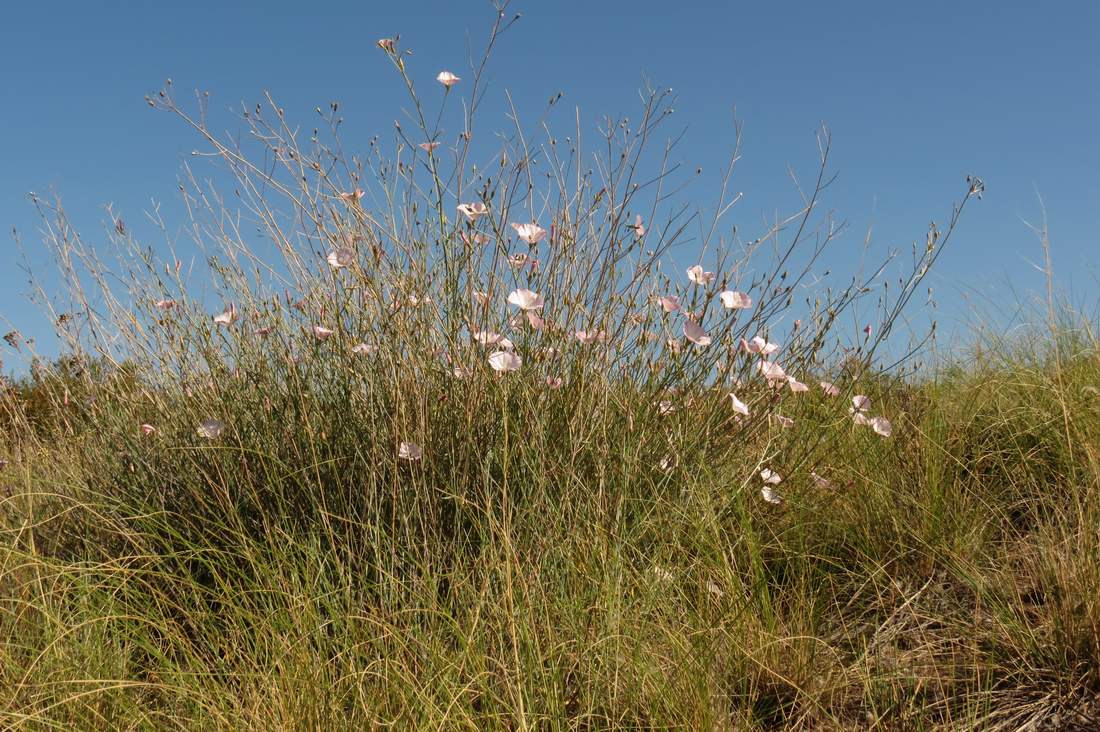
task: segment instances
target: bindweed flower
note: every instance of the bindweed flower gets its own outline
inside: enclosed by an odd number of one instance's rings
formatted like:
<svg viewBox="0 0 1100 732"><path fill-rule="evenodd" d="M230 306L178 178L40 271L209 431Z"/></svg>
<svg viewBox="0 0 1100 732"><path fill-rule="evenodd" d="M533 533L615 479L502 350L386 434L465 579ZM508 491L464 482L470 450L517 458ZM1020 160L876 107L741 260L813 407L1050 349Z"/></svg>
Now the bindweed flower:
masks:
<svg viewBox="0 0 1100 732"><path fill-rule="evenodd" d="M507 302L518 307L524 311L541 309L544 305L544 298L539 294L527 289L516 289L509 294L507 298Z"/></svg>
<svg viewBox="0 0 1100 732"><path fill-rule="evenodd" d="M395 52L395 39L389 38L382 38L377 40L376 45L383 50L389 53Z"/></svg>
<svg viewBox="0 0 1100 732"><path fill-rule="evenodd" d="M398 458L407 461L417 461L421 459L423 455L422 447L414 442L400 442L398 450Z"/></svg>
<svg viewBox="0 0 1100 732"><path fill-rule="evenodd" d="M705 271L701 265L696 265L687 269L688 279L698 285L706 286L712 282L716 277L715 272Z"/></svg>
<svg viewBox="0 0 1100 732"><path fill-rule="evenodd" d="M815 472L811 472L810 475L815 486L820 489L830 489L833 487L833 483L829 480L821 476Z"/></svg>
<svg viewBox="0 0 1100 732"><path fill-rule="evenodd" d="M207 419L200 424L196 430L198 436L207 439L216 439L221 436L225 428L225 424L215 419Z"/></svg>
<svg viewBox="0 0 1100 732"><path fill-rule="evenodd" d="M871 400L865 395L856 395L851 398L852 404L851 412L866 412L871 407Z"/></svg>
<svg viewBox="0 0 1100 732"><path fill-rule="evenodd" d="M508 257L509 264L516 269L520 269L529 264L533 270L537 268L538 260L530 257L524 253L518 253Z"/></svg>
<svg viewBox="0 0 1100 732"><path fill-rule="evenodd" d="M498 350L488 356L488 362L493 369L498 372L513 372L519 369L522 364L522 360L520 356L509 350Z"/></svg>
<svg viewBox="0 0 1100 732"><path fill-rule="evenodd" d="M430 153L436 149L441 143L438 141L433 141L429 142L419 143L418 147L423 150Z"/></svg>
<svg viewBox="0 0 1100 732"><path fill-rule="evenodd" d="M545 380L546 385L551 389L555 390L561 388L563 384L563 379L560 377L547 376Z"/></svg>
<svg viewBox="0 0 1100 732"><path fill-rule="evenodd" d="M606 332L602 330L593 330L589 331L579 330L574 333L576 339L583 344L587 344L605 342L607 338Z"/></svg>
<svg viewBox="0 0 1100 732"><path fill-rule="evenodd" d="M269 334L274 330L273 326L266 326L258 328L254 331L254 334L261 337L265 336Z"/></svg>
<svg viewBox="0 0 1100 732"><path fill-rule="evenodd" d="M833 384L829 382L821 381L819 385L824 393L828 396L833 397L838 396L840 392L838 388Z"/></svg>
<svg viewBox="0 0 1100 732"><path fill-rule="evenodd" d="M769 503L779 505L782 501L782 500L776 491L770 485L766 485L761 488L761 495L763 499Z"/></svg>
<svg viewBox="0 0 1100 732"><path fill-rule="evenodd" d="M364 356L373 354L377 349L375 346L364 343L359 343L351 347L351 352L355 354Z"/></svg>
<svg viewBox="0 0 1100 732"><path fill-rule="evenodd" d="M758 364L758 368L763 376L769 381L778 382L783 382L788 378L782 367L778 363L762 360Z"/></svg>
<svg viewBox="0 0 1100 732"><path fill-rule="evenodd" d="M857 425L862 426L870 426L872 423L872 419L862 412L851 410L853 422Z"/></svg>
<svg viewBox="0 0 1100 732"><path fill-rule="evenodd" d="M473 373L471 369L464 367L459 366L454 368L452 372L455 378L464 379L470 377Z"/></svg>
<svg viewBox="0 0 1100 732"><path fill-rule="evenodd" d="M488 244L489 238L487 234L476 232L471 235L464 231L459 232L460 239L468 246Z"/></svg>
<svg viewBox="0 0 1100 732"><path fill-rule="evenodd" d="M342 247L327 254L326 260L333 269L338 269L349 266L354 260L355 254L354 250L348 247Z"/></svg>
<svg viewBox="0 0 1100 732"><path fill-rule="evenodd" d="M863 331L866 336L869 337L871 336L873 332L873 327L869 324L864 327Z"/></svg>
<svg viewBox="0 0 1100 732"><path fill-rule="evenodd" d="M529 326L535 330L542 330L545 326L545 321L535 311L531 310L525 313Z"/></svg>
<svg viewBox="0 0 1100 732"><path fill-rule="evenodd" d="M485 346L496 345L504 349L511 350L515 345L508 339L499 333L484 331L475 331L471 336L479 343Z"/></svg>
<svg viewBox="0 0 1100 732"><path fill-rule="evenodd" d="M442 71L437 75L436 80L448 89L462 79L449 71Z"/></svg>
<svg viewBox="0 0 1100 732"><path fill-rule="evenodd" d="M213 317L213 321L215 324L227 327L233 323L235 319L235 310L231 308Z"/></svg>
<svg viewBox="0 0 1100 732"><path fill-rule="evenodd" d="M664 296L658 298L658 302L666 313L670 313L678 311L681 307L681 303L679 297L672 295L674 296Z"/></svg>
<svg viewBox="0 0 1100 732"><path fill-rule="evenodd" d="M794 424L794 419L778 414L774 414L775 418L779 425L784 428L788 429L793 428Z"/></svg>
<svg viewBox="0 0 1100 732"><path fill-rule="evenodd" d="M793 393L801 393L809 391L809 387L805 384L799 381L793 377L788 375L787 379L788 381L788 385Z"/></svg>
<svg viewBox="0 0 1100 732"><path fill-rule="evenodd" d="M545 237L546 231L541 227L533 223L512 223L511 225L518 237L530 245L536 244Z"/></svg>
<svg viewBox="0 0 1100 732"><path fill-rule="evenodd" d="M739 414L746 416L750 416L750 411L747 405L743 402L734 394L732 392L728 395L731 400L734 411Z"/></svg>
<svg viewBox="0 0 1100 732"><path fill-rule="evenodd" d="M694 321L689 320L684 324L683 331L686 338L690 341L698 346L707 346L712 343L712 339L700 325Z"/></svg>
<svg viewBox="0 0 1100 732"><path fill-rule="evenodd" d="M158 310L166 311L174 309L176 305L176 301L169 299L163 299L155 302L154 305Z"/></svg>
<svg viewBox="0 0 1100 732"><path fill-rule="evenodd" d="M875 433L881 436L889 438L892 434L892 425L890 421L882 416L872 418L870 425Z"/></svg>
<svg viewBox="0 0 1100 732"><path fill-rule="evenodd" d="M317 325L312 328L312 331L317 340L324 340L331 336L335 332L334 330L320 325Z"/></svg>
<svg viewBox="0 0 1100 732"><path fill-rule="evenodd" d="M740 346L744 350L751 353L767 356L778 351L779 347L777 344L768 342L762 336L754 336L751 340L747 341L741 338Z"/></svg>
<svg viewBox="0 0 1100 732"><path fill-rule="evenodd" d="M141 424L139 429L144 436L150 436L154 434L157 430L153 425L146 423Z"/></svg>
<svg viewBox="0 0 1100 732"><path fill-rule="evenodd" d="M745 309L750 308L752 304L752 300L747 294L736 291L725 290L719 294L720 299L723 306L728 309Z"/></svg>
<svg viewBox="0 0 1100 732"><path fill-rule="evenodd" d="M365 193L362 189L357 188L353 191L340 193L339 197L347 203L358 205Z"/></svg>
<svg viewBox="0 0 1100 732"><path fill-rule="evenodd" d="M469 204L459 204L457 207L458 212L464 215L468 221L473 222L482 216L486 215L488 211L487 207L482 201Z"/></svg>
<svg viewBox="0 0 1100 732"><path fill-rule="evenodd" d="M637 214L633 225L629 225L634 231L636 237L643 238L646 232L641 215Z"/></svg>

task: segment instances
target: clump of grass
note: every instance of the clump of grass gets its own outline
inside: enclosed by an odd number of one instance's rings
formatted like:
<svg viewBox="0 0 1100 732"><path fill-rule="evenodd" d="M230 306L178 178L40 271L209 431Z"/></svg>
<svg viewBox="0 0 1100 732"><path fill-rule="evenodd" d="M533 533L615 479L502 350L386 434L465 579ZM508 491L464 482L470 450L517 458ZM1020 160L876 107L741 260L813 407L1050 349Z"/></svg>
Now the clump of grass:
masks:
<svg viewBox="0 0 1100 732"><path fill-rule="evenodd" d="M518 123L485 163L474 166L475 113L484 94L483 64L439 82L395 40L382 39L379 53L410 91L410 113L389 147L374 139L362 151L341 139L338 104L318 112L323 124L305 136L272 99L240 113L248 136L223 140L210 129L205 94L190 111L168 87L148 100L190 126L220 168L211 179L186 171L190 244L209 266L192 272L182 245L159 258L117 217L108 234L122 261L108 265L72 228L59 204L36 198L67 290L44 300L68 351L5 393L0 566L0 705L7 727L400 728L1013 728L1073 710L1096 688L1097 596L1095 341L1081 338L1056 351L1001 344L950 377L906 377L907 360L885 365L876 354L982 184L972 178L942 231L933 227L896 290L879 285L884 268L831 288L811 287L839 230L819 205L830 178L828 133L822 132L820 170L800 209L748 241L723 232L736 198L723 192L710 216L671 204L680 178L662 138L670 122L671 93L647 90L638 121L610 121L590 154L579 126L568 138ZM878 312L866 332L846 337L837 324L872 295ZM485 54L513 22L501 6Z"/></svg>

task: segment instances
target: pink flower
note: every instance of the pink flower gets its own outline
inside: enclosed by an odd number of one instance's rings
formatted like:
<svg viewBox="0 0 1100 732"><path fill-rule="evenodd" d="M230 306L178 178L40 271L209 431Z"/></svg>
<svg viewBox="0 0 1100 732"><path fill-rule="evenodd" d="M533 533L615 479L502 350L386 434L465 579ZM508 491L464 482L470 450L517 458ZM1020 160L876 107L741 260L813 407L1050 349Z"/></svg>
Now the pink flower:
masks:
<svg viewBox="0 0 1100 732"><path fill-rule="evenodd" d="M512 227L520 238L530 245L536 244L544 238L546 234L545 230L536 224L532 223L525 223L521 224L515 223L511 223Z"/></svg>
<svg viewBox="0 0 1100 732"><path fill-rule="evenodd" d="M643 224L642 218L640 214L636 215L634 224L630 225L630 228L633 228L635 233L636 237L640 238L644 237L646 230Z"/></svg>
<svg viewBox="0 0 1100 732"><path fill-rule="evenodd" d="M750 416L750 411L746 404L740 400L738 398L735 394L731 393L728 395L731 400L734 411L739 414L746 416Z"/></svg>
<svg viewBox="0 0 1100 732"><path fill-rule="evenodd" d="M666 313L677 312L682 306L678 297L673 295L660 297L658 298L658 302Z"/></svg>
<svg viewBox="0 0 1100 732"><path fill-rule="evenodd" d="M815 472L811 472L810 476L816 487L823 490L833 488L833 483L829 480L819 475Z"/></svg>
<svg viewBox="0 0 1100 732"><path fill-rule="evenodd" d="M436 80L448 89L462 79L449 71L442 71L437 75Z"/></svg>
<svg viewBox="0 0 1100 732"><path fill-rule="evenodd" d="M140 425L140 430L144 436L149 436L156 432L156 428L150 424L145 423Z"/></svg>
<svg viewBox="0 0 1100 732"><path fill-rule="evenodd" d="M595 330L589 331L579 330L574 333L577 340L584 344L602 342L606 341L607 335L605 331L601 330Z"/></svg>
<svg viewBox="0 0 1100 732"><path fill-rule="evenodd" d="M782 480L780 475L769 468L765 468L760 472L760 476L764 483L770 485L778 485Z"/></svg>
<svg viewBox="0 0 1100 732"><path fill-rule="evenodd" d="M869 324L864 327L863 331L867 337L871 336L873 332L873 327Z"/></svg>
<svg viewBox="0 0 1100 732"><path fill-rule="evenodd" d="M856 412L865 412L871 407L871 400L865 395L854 395L851 400L853 405L851 411Z"/></svg>
<svg viewBox="0 0 1100 732"><path fill-rule="evenodd" d="M890 421L882 416L872 418L870 425L875 433L888 438L892 436L892 425Z"/></svg>
<svg viewBox="0 0 1100 732"><path fill-rule="evenodd" d="M326 260L332 268L337 269L348 266L354 261L355 251L348 247L342 247L328 254Z"/></svg>
<svg viewBox="0 0 1100 732"><path fill-rule="evenodd" d="M457 207L458 212L462 214L471 222L475 221L482 216L486 215L488 212L487 206L482 202L476 202L469 204L459 204Z"/></svg>
<svg viewBox="0 0 1100 732"><path fill-rule="evenodd" d="M235 318L235 309L231 307L231 308L218 315L213 317L213 322L218 325L227 326L231 325Z"/></svg>
<svg viewBox="0 0 1100 732"><path fill-rule="evenodd" d="M518 253L508 257L509 264L514 268L520 269L529 264L533 270L537 268L538 260L530 257L524 253Z"/></svg>
<svg viewBox="0 0 1100 732"><path fill-rule="evenodd" d="M365 343L358 343L351 348L351 352L357 355L362 355L364 356L372 354L377 350L376 347Z"/></svg>
<svg viewBox="0 0 1100 732"><path fill-rule="evenodd" d="M676 407L671 400L659 400L656 404L658 408L658 414L665 415L671 414L677 411Z"/></svg>
<svg viewBox="0 0 1100 732"><path fill-rule="evenodd" d="M452 372L455 378L462 379L468 378L473 374L472 370L468 368L459 366L454 368Z"/></svg>
<svg viewBox="0 0 1100 732"><path fill-rule="evenodd" d="M516 289L508 295L507 302L518 307L523 311L541 309L544 305L544 298L539 294L527 289Z"/></svg>
<svg viewBox="0 0 1100 732"><path fill-rule="evenodd" d="M548 387L555 390L561 388L563 384L563 380L561 377L557 377L547 376L545 382Z"/></svg>
<svg viewBox="0 0 1100 732"><path fill-rule="evenodd" d="M438 141L433 141L429 142L419 143L418 147L425 151L430 153L436 149L441 143Z"/></svg>
<svg viewBox="0 0 1100 732"><path fill-rule="evenodd" d="M489 240L489 236L483 233L476 232L471 235L464 231L460 231L459 234L461 240L468 246L486 244Z"/></svg>
<svg viewBox="0 0 1100 732"><path fill-rule="evenodd" d="M497 345L505 349L511 349L515 346L510 340L498 333L483 331L475 331L472 335L474 339L482 345L488 346L493 345Z"/></svg>
<svg viewBox="0 0 1100 732"><path fill-rule="evenodd" d="M395 48L395 39L387 38L384 38L377 40L377 46L383 50L389 53L394 52Z"/></svg>
<svg viewBox="0 0 1100 732"><path fill-rule="evenodd" d="M349 192L343 192L339 194L339 197L347 203L358 204L365 194L363 190L357 188L353 191Z"/></svg>
<svg viewBox="0 0 1100 732"><path fill-rule="evenodd" d="M684 325L683 329L685 337L690 341L699 346L706 346L712 344L712 339L698 323L689 320Z"/></svg>
<svg viewBox="0 0 1100 732"><path fill-rule="evenodd" d="M748 352L767 356L776 352L780 347L776 344L768 342L760 336L754 336L750 341L741 340L741 347Z"/></svg>
<svg viewBox="0 0 1100 732"><path fill-rule="evenodd" d="M265 336L273 332L274 328L271 326L265 326L260 328L259 328L254 331L255 335L260 336Z"/></svg>
<svg viewBox="0 0 1100 732"><path fill-rule="evenodd" d="M810 387L791 376L787 376L788 384L792 392L797 393L807 392Z"/></svg>
<svg viewBox="0 0 1100 732"><path fill-rule="evenodd" d="M834 397L839 395L839 390L833 383L823 381L818 384L827 396Z"/></svg>
<svg viewBox="0 0 1100 732"><path fill-rule="evenodd" d="M526 316L529 326L536 330L542 330L545 326L545 320L532 310L526 312Z"/></svg>
<svg viewBox="0 0 1100 732"><path fill-rule="evenodd" d="M752 304L751 298L746 294L736 291L725 290L719 294L720 299L724 307L728 309L743 309L750 308Z"/></svg>
<svg viewBox="0 0 1100 732"><path fill-rule="evenodd" d="M872 420L866 416L863 412L855 411L851 412L853 421L856 425L863 426L869 426L872 424Z"/></svg>
<svg viewBox="0 0 1100 732"><path fill-rule="evenodd" d="M781 427L791 429L794 425L794 420L785 416L778 414L774 414L775 418Z"/></svg>
<svg viewBox="0 0 1100 732"><path fill-rule="evenodd" d="M761 360L758 364L758 368L767 380L777 382L781 382L787 380L787 375L781 366L777 363L769 361Z"/></svg>
<svg viewBox="0 0 1100 732"><path fill-rule="evenodd" d="M513 372L520 368L522 361L521 357L511 351L505 350L501 350L493 353L488 357L489 364L495 371L502 372Z"/></svg>
<svg viewBox="0 0 1100 732"><path fill-rule="evenodd" d="M154 305L157 309L166 311L172 309L176 307L176 301L169 299L163 299L155 302Z"/></svg>
<svg viewBox="0 0 1100 732"><path fill-rule="evenodd" d="M705 286L709 284L714 280L716 276L714 272L705 271L701 265L696 265L687 269L687 273L689 280L699 285Z"/></svg>
<svg viewBox="0 0 1100 732"><path fill-rule="evenodd" d="M410 461L417 461L421 459L423 454L422 449L417 443L411 442L403 442L399 443L398 456L399 459Z"/></svg>
<svg viewBox="0 0 1100 732"><path fill-rule="evenodd" d="M314 336L319 340L324 340L331 336L335 331L320 325L315 325L312 329Z"/></svg>

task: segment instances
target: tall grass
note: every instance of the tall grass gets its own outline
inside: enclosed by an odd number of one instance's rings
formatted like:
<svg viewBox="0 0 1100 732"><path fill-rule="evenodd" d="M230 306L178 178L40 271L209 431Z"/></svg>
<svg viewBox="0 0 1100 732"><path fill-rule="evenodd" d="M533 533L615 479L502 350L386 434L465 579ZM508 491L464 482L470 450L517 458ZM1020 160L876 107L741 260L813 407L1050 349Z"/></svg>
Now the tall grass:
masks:
<svg viewBox="0 0 1100 732"><path fill-rule="evenodd" d="M117 216L108 234L117 263L80 238L57 202L36 199L66 289L41 300L57 323L66 354L51 365L36 359L26 380L3 397L6 494L0 500L0 708L10 728L368 728L1008 729L1088 710L1098 650L1097 359L1093 332L1054 329L1058 338L993 344L963 369L906 378L912 356L884 363L879 350L982 185L971 178L941 230L934 225L893 287L894 263L834 286L816 285L839 229L820 205L830 179L828 133L821 132L819 170L799 209L744 240L725 221L738 200L724 185L710 214L680 206L669 91L646 90L637 120L609 120L591 149L581 123L566 137L515 122L486 162L473 163L485 61L444 87L395 40L382 39L378 51L409 91L409 111L391 142L344 143L336 103L306 135L272 99L240 112L246 135L225 139L211 130L205 94L188 108L169 86L148 100L195 132L212 175L185 171L189 243L151 249ZM875 303L867 331L847 335L840 326L866 301ZM515 21L503 5L488 35L485 57Z"/></svg>

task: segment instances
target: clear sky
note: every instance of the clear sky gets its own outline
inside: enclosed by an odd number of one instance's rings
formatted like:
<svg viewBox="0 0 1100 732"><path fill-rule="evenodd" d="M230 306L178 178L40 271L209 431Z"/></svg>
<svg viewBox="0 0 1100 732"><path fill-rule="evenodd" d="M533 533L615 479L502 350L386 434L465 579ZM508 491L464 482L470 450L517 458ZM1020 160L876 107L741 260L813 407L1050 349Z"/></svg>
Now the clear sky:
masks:
<svg viewBox="0 0 1100 732"><path fill-rule="evenodd" d="M676 116L688 130L677 155L687 166L705 168L694 188L703 201L712 195L720 162L732 146L732 108L744 123L744 157L732 186L746 195L731 218L748 233L768 214L795 204L786 166L809 176L816 161L815 128L824 121L834 133L833 164L840 177L825 200L852 227L833 255L835 270L857 268L866 229L873 225L874 255L921 240L931 218L943 224L969 173L984 177L988 194L971 208L933 279L947 331L968 320L974 302L987 315L1043 288L1038 241L1022 220L1039 220L1038 191L1046 202L1059 284L1079 303L1094 307L1100 290L1100 2L780 2L529 0L511 5L524 17L503 39L488 72L490 91L480 125L504 128L503 93L510 91L521 113L536 118L557 91L593 133L600 115L636 115L638 89L646 78L679 94ZM476 0L403 0L399 2L101 2L62 0L50 3L10 2L0 12L0 225L20 230L31 266L46 267L28 191L56 190L87 238L101 240L107 202L135 223L154 201L163 201L171 220L176 210L176 174L197 140L173 118L148 108L142 98L171 77L178 91L207 89L217 114L271 91L294 121L311 126L315 108L339 99L346 119L345 140L353 144L390 131L403 103L399 81L373 42L396 33L415 54L409 65L426 92L439 93L432 79L444 67L463 76L467 39L480 48L492 16L490 4ZM0 277L0 322L45 340L45 322L26 301L28 289L17 250L6 235Z"/></svg>

